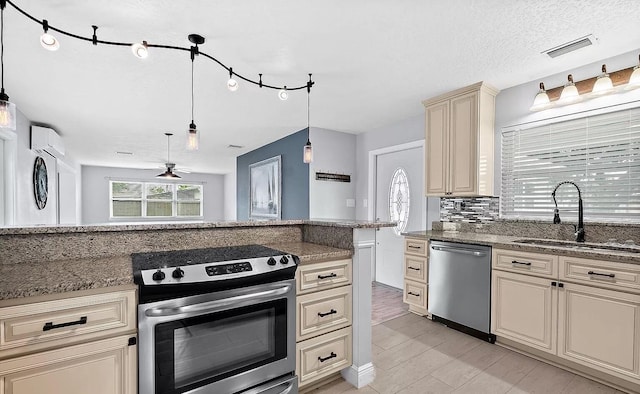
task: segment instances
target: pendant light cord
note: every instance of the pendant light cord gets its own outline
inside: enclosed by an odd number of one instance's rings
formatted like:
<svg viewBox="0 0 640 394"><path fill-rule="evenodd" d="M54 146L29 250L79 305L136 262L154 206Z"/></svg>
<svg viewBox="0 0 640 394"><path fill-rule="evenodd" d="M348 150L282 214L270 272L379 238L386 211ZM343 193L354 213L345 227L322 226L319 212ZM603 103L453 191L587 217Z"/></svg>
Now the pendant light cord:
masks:
<svg viewBox="0 0 640 394"><path fill-rule="evenodd" d="M1 11L0 9L0 65L1 69L0 74L1 72L0 80L1 78L1 87L3 93L4 91L4 64L3 60L4 50L4 42L3 38L4 34L3 35L4 29L4 9L3 7Z"/></svg>
<svg viewBox="0 0 640 394"><path fill-rule="evenodd" d="M194 121L194 72L194 61L192 56L191 78L191 122L193 125Z"/></svg>

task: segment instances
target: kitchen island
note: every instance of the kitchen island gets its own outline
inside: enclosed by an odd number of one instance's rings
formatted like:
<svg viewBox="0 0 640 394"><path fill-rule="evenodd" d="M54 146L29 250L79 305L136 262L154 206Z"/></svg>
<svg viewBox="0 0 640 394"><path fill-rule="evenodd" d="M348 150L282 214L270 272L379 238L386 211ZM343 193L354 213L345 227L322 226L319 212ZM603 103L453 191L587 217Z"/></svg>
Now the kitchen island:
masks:
<svg viewBox="0 0 640 394"><path fill-rule="evenodd" d="M371 358L371 268L375 258L375 228L395 225L391 223L301 220L259 221L237 222L114 225L13 228L0 228L0 306L14 305L39 301L48 296L63 296L93 289L110 289L133 288L131 253L170 251L248 245L261 245L299 256L301 265L332 259L352 258L353 294L352 301L353 325L352 365L342 371L344 378L356 387L363 387L374 379L374 370Z"/></svg>

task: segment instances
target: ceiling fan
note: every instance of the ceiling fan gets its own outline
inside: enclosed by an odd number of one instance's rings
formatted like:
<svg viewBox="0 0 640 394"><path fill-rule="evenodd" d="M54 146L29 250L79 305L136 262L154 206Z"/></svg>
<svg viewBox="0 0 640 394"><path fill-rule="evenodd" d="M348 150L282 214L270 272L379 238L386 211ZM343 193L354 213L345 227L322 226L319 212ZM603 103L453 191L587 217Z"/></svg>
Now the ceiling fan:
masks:
<svg viewBox="0 0 640 394"><path fill-rule="evenodd" d="M170 138L173 134L168 132L164 134L167 136L167 161L162 168L166 168L165 172L156 176L156 177L161 178L172 178L177 179L182 178L173 172L180 172L189 173L189 171L181 170L176 170L175 168L176 164L171 162L170 157Z"/></svg>

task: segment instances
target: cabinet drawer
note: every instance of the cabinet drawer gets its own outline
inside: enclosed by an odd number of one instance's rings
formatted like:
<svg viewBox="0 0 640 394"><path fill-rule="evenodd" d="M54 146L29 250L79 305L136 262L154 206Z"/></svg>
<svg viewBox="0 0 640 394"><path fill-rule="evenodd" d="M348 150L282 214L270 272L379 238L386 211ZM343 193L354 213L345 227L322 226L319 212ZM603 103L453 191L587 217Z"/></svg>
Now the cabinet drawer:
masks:
<svg viewBox="0 0 640 394"><path fill-rule="evenodd" d="M323 290L345 285L351 283L351 259L345 259L343 260L333 261L304 265L300 265L296 273L297 293L298 295L307 293L313 291Z"/></svg>
<svg viewBox="0 0 640 394"><path fill-rule="evenodd" d="M559 256L559 276L561 280L566 280L580 283L600 286L616 290L630 291L636 293L640 293L640 265L620 263L598 260L594 260L565 256Z"/></svg>
<svg viewBox="0 0 640 394"><path fill-rule="evenodd" d="M427 257L428 254L427 241L425 240L410 238L405 238L405 248L404 253Z"/></svg>
<svg viewBox="0 0 640 394"><path fill-rule="evenodd" d="M403 302L425 309L427 308L427 286L426 284L413 281L409 280L404 280L404 287Z"/></svg>
<svg viewBox="0 0 640 394"><path fill-rule="evenodd" d="M296 371L299 381L299 388L339 371L351 365L352 361L351 348L352 350L352 340L351 327L347 327L330 333L297 343L296 348Z"/></svg>
<svg viewBox="0 0 640 394"><path fill-rule="evenodd" d="M352 314L351 315L352 304L351 285L338 288L304 295L297 297L297 325L296 340L298 341L310 338L351 324Z"/></svg>
<svg viewBox="0 0 640 394"><path fill-rule="evenodd" d="M0 308L0 359L12 355L39 350L54 346L66 345L89 339L97 338L115 334L136 331L136 301L135 290L114 292L92 295Z"/></svg>
<svg viewBox="0 0 640 394"><path fill-rule="evenodd" d="M529 274L551 278L556 278L558 274L557 265L558 267L558 257L553 255L497 249L493 248L492 267L496 269Z"/></svg>
<svg viewBox="0 0 640 394"><path fill-rule="evenodd" d="M427 258L423 257L417 257L409 255L406 255L404 259L404 275L405 279L409 279L423 283L427 283Z"/></svg>

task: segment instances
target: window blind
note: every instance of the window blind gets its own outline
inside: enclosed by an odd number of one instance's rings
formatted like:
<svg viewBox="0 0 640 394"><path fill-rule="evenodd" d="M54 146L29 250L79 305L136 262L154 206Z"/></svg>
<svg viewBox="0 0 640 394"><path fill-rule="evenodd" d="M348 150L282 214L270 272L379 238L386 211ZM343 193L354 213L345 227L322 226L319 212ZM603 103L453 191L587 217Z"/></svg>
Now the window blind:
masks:
<svg viewBox="0 0 640 394"><path fill-rule="evenodd" d="M575 182L581 188L585 218L603 221L640 221L640 107L518 130L506 130L502 132L502 178L500 208L501 218L552 218L554 205L551 193L559 182L567 180ZM555 194L563 220L575 220L577 215L565 211L577 211L577 190L572 185L562 185Z"/></svg>

